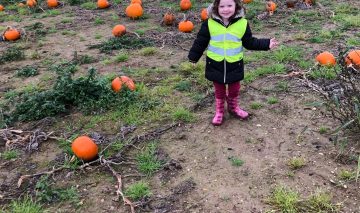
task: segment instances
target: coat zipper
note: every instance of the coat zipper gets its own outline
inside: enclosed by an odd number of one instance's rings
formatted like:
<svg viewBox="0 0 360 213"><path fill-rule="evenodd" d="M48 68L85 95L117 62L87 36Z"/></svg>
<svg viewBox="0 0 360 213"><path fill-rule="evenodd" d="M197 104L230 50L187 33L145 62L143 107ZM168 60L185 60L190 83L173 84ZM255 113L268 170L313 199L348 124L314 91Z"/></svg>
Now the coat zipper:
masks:
<svg viewBox="0 0 360 213"><path fill-rule="evenodd" d="M226 53L225 42L225 38L226 34L225 33L223 37L224 49L224 85L226 81Z"/></svg>

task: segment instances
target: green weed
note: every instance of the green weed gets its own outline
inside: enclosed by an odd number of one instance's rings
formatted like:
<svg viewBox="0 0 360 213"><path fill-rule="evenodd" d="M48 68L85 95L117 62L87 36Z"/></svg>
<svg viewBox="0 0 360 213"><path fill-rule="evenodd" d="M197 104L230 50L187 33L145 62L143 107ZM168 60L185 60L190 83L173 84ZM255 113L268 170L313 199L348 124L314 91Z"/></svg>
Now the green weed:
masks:
<svg viewBox="0 0 360 213"><path fill-rule="evenodd" d="M258 102L253 102L250 104L250 108L253 109L257 110L262 108L263 106L263 104Z"/></svg>
<svg viewBox="0 0 360 213"><path fill-rule="evenodd" d="M272 105L273 104L279 103L279 100L275 97L268 97L267 99L267 103Z"/></svg>
<svg viewBox="0 0 360 213"><path fill-rule="evenodd" d="M192 122L196 119L195 118L193 114L189 110L184 108L185 107L176 107L173 112L172 115L172 116L175 121Z"/></svg>
<svg viewBox="0 0 360 213"><path fill-rule="evenodd" d="M271 195L268 201L271 205L275 206L278 211L285 213L297 213L298 211L298 204L300 200L299 195L298 193L282 186L276 186Z"/></svg>
<svg viewBox="0 0 360 213"><path fill-rule="evenodd" d="M150 188L148 184L144 182L138 182L136 183L135 183L126 188L124 192L125 196L130 198L132 200L137 201L143 198L148 197L152 194L151 193Z"/></svg>
<svg viewBox="0 0 360 213"><path fill-rule="evenodd" d="M156 150L157 148L156 143L153 142L146 146L144 150L140 152L137 156L137 163L139 171L147 175L151 175L155 172L161 168L162 164L159 160L157 160L156 154Z"/></svg>
<svg viewBox="0 0 360 213"><path fill-rule="evenodd" d="M337 174L339 175L337 175L340 180L348 181L354 179L355 177L355 172L353 172L346 170L342 170Z"/></svg>
<svg viewBox="0 0 360 213"><path fill-rule="evenodd" d="M29 77L38 75L39 72L38 71L37 67L28 65L24 67L18 70L17 70L15 75L19 77Z"/></svg>
<svg viewBox="0 0 360 213"><path fill-rule="evenodd" d="M250 83L254 81L259 77L272 74L278 74L285 73L286 71L285 66L282 64L275 64L273 65L267 65L256 69L250 72L246 72L245 75L244 82L246 83Z"/></svg>
<svg viewBox="0 0 360 213"><path fill-rule="evenodd" d="M14 46L15 47L10 47L8 48L4 51L0 53L0 64L2 64L6 62L17 61L25 59L25 55L23 50L21 48Z"/></svg>
<svg viewBox="0 0 360 213"><path fill-rule="evenodd" d="M238 167L242 166L245 162L242 160L236 157L230 157L227 159L229 159L232 165L233 166Z"/></svg>
<svg viewBox="0 0 360 213"><path fill-rule="evenodd" d="M15 150L7 150L9 151L5 151L0 155L3 159L7 160L16 159L18 157L19 153Z"/></svg>
<svg viewBox="0 0 360 213"><path fill-rule="evenodd" d="M155 55L157 53L157 49L154 47L144 47L146 48L142 48L140 51L140 55L145 56Z"/></svg>
<svg viewBox="0 0 360 213"><path fill-rule="evenodd" d="M309 73L309 77L313 79L324 79L331 80L336 78L338 73L339 73L339 67L335 66L336 67L331 67L321 66Z"/></svg>
<svg viewBox="0 0 360 213"><path fill-rule="evenodd" d="M90 46L90 48L96 48L100 49L101 52L106 53L110 53L114 50L123 49L137 49L145 47L151 46L154 44L151 40L143 38L139 38L135 36L134 36L124 35L126 36L117 37L113 37L108 40L104 41L103 43Z"/></svg>
<svg viewBox="0 0 360 213"><path fill-rule="evenodd" d="M9 206L9 212L14 213L41 213L45 211L42 209L42 205L39 204L30 197L29 196L25 196L24 198L20 200L12 201L10 205Z"/></svg>
<svg viewBox="0 0 360 213"><path fill-rule="evenodd" d="M326 134L329 130L329 128L322 126L319 128L319 133L322 134Z"/></svg>
<svg viewBox="0 0 360 213"><path fill-rule="evenodd" d="M290 169L295 170L297 170L305 166L306 164L306 162L304 158L300 157L295 157L291 158L288 162L288 167L289 165Z"/></svg>
<svg viewBox="0 0 360 213"><path fill-rule="evenodd" d="M89 10L94 10L98 7L97 6L95 2L84 2L86 3L82 3L80 6L81 8Z"/></svg>

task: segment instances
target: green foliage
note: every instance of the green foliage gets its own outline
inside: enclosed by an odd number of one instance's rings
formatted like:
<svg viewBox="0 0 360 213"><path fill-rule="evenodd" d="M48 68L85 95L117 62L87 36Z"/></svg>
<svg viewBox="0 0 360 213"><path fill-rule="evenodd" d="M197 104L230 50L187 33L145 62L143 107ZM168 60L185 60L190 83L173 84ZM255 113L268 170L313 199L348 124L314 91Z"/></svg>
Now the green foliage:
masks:
<svg viewBox="0 0 360 213"><path fill-rule="evenodd" d="M46 35L48 31L48 30L43 23L39 22L34 22L36 23L29 25L31 26L27 26L24 28L28 31L32 31L30 32L34 33L36 38L38 37L42 37Z"/></svg>
<svg viewBox="0 0 360 213"><path fill-rule="evenodd" d="M16 71L16 76L21 77L27 77L39 75L37 74L39 73L37 67L28 65Z"/></svg>
<svg viewBox="0 0 360 213"><path fill-rule="evenodd" d="M339 73L339 68L338 66L332 67L323 66L319 66L311 72L309 73L309 77L313 79L324 79L331 80L336 78L338 73Z"/></svg>
<svg viewBox="0 0 360 213"><path fill-rule="evenodd" d="M270 104L275 104L279 102L279 100L275 97L268 97L267 99L267 103Z"/></svg>
<svg viewBox="0 0 360 213"><path fill-rule="evenodd" d="M233 166L238 167L242 166L245 162L242 160L236 157L230 157L227 159L229 159L232 165Z"/></svg>
<svg viewBox="0 0 360 213"><path fill-rule="evenodd" d="M19 153L15 150L7 150L9 151L5 151L0 155L3 159L7 160L16 159L18 157Z"/></svg>
<svg viewBox="0 0 360 213"><path fill-rule="evenodd" d="M23 199L19 200L12 201L10 205L9 206L9 213L40 213L44 212L41 205L39 204L30 197L29 196L25 196Z"/></svg>
<svg viewBox="0 0 360 213"><path fill-rule="evenodd" d="M157 49L154 47L144 47L146 48L142 48L140 51L140 54L143 56L148 56L155 55L157 53Z"/></svg>
<svg viewBox="0 0 360 213"><path fill-rule="evenodd" d="M172 116L175 121L192 122L196 119L195 118L194 116L189 110L182 107L178 107L174 109Z"/></svg>
<svg viewBox="0 0 360 213"><path fill-rule="evenodd" d="M263 76L272 74L276 74L285 73L286 71L285 66L282 64L276 64L272 65L267 65L256 69L250 72L245 72L245 76L244 81L245 83L249 83L253 82L257 78Z"/></svg>
<svg viewBox="0 0 360 213"><path fill-rule="evenodd" d="M60 113L66 113L75 108L86 114L92 114L101 113L113 107L118 106L126 108L140 96L137 92L132 92L126 89L119 93L114 93L110 87L110 80L103 77L97 76L95 68L90 68L87 76L83 76L76 79L72 79L72 75L77 69L76 65L69 63L65 63L51 67L58 75L57 79L51 90L25 93L19 97L14 110L11 112L9 121L16 121L35 120L50 116L54 116Z"/></svg>
<svg viewBox="0 0 360 213"><path fill-rule="evenodd" d="M100 49L101 52L106 53L110 53L114 50L125 49L137 49L150 46L153 45L153 41L152 41L148 39L142 38L135 37L137 36L123 35L125 36L117 37L113 37L108 40L103 42L100 44L98 44L90 46L90 48L96 48Z"/></svg>
<svg viewBox="0 0 360 213"><path fill-rule="evenodd" d="M64 0L67 2L71 5L79 5L84 3L88 1L86 0Z"/></svg>
<svg viewBox="0 0 360 213"><path fill-rule="evenodd" d="M157 147L155 142L151 143L147 146L145 148L142 152L137 155L137 163L139 171L147 175L151 175L155 172L161 168L162 164L163 163L159 161L156 156L156 151Z"/></svg>
<svg viewBox="0 0 360 213"><path fill-rule="evenodd" d="M52 187L49 181L48 176L42 176L35 186L36 194L36 196L40 202L45 203L57 202L64 201L69 201L73 203L74 204L78 202L79 200L79 196L77 191L74 187L63 189L56 188Z"/></svg>
<svg viewBox="0 0 360 213"><path fill-rule="evenodd" d="M288 162L288 166L291 168L289 169L295 170L299 169L305 166L306 164L305 159L300 157L295 157L291 158Z"/></svg>
<svg viewBox="0 0 360 213"><path fill-rule="evenodd" d="M338 212L339 209L338 208L336 205L332 204L331 199L332 198L330 194L324 192L318 191L307 199L305 203L305 212Z"/></svg>
<svg viewBox="0 0 360 213"><path fill-rule="evenodd" d="M0 53L0 64L2 64L6 62L17 61L21 60L25 58L25 55L22 49L18 47L14 46L13 47L9 47L4 51Z"/></svg>
<svg viewBox="0 0 360 213"><path fill-rule="evenodd" d="M268 201L268 202L281 212L286 213L297 213L298 211L298 206L299 198L300 200L298 193L282 186L277 186L273 191Z"/></svg>
<svg viewBox="0 0 360 213"><path fill-rule="evenodd" d="M126 197L128 197L132 200L137 201L143 198L148 197L152 194L151 193L150 188L148 184L144 182L138 182L131 185L126 189L125 189L124 193Z"/></svg>
<svg viewBox="0 0 360 213"><path fill-rule="evenodd" d="M178 82L175 86L175 89L179 91L190 91L192 86L191 82L189 81L182 81Z"/></svg>
<svg viewBox="0 0 360 213"><path fill-rule="evenodd" d="M262 108L263 106L263 104L258 102L253 102L250 104L250 108L253 109L257 110Z"/></svg>

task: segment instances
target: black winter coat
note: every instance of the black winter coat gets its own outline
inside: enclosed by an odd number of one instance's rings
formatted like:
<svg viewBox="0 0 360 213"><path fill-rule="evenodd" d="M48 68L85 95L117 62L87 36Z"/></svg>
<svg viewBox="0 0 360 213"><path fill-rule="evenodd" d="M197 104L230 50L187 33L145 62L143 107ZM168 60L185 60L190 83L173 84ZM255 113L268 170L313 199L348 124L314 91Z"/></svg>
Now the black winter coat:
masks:
<svg viewBox="0 0 360 213"><path fill-rule="evenodd" d="M230 63L226 61L217 62L206 56L206 65L205 76L208 80L213 81L220 83L230 84L242 80L244 77L244 65L243 60L236 62ZM208 21L204 21L191 48L188 55L188 58L190 62L194 63L198 62L206 48L207 48L210 40L210 35L208 27ZM248 24L244 35L242 39L242 43L243 47L249 50L269 50L270 39L258 39L252 36L252 33L249 24ZM236 18L230 21L229 26L242 18ZM226 66L226 72L225 83L224 81L224 66ZM223 24L221 20L215 19L214 20L222 24Z"/></svg>

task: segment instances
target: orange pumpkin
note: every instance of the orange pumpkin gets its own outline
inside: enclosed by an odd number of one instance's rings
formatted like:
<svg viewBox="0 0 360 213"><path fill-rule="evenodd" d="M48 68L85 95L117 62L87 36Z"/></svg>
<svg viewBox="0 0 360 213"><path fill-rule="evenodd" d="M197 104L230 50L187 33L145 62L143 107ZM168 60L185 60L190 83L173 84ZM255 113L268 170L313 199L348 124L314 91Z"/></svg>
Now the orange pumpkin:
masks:
<svg viewBox="0 0 360 213"><path fill-rule="evenodd" d="M72 150L77 157L83 160L87 161L92 160L97 156L98 152L98 147L90 137L86 136L80 136L73 141L71 146Z"/></svg>
<svg viewBox="0 0 360 213"><path fill-rule="evenodd" d="M345 61L348 66L352 64L356 66L360 66L360 50L353 50L352 52L351 50L345 58Z"/></svg>
<svg viewBox="0 0 360 213"><path fill-rule="evenodd" d="M192 31L194 28L194 26L192 22L187 20L183 21L181 21L178 26L178 29L182 32L188 33Z"/></svg>
<svg viewBox="0 0 360 213"><path fill-rule="evenodd" d="M35 7L37 3L36 0L27 0L26 3L27 6L30 7Z"/></svg>
<svg viewBox="0 0 360 213"><path fill-rule="evenodd" d="M3 37L4 35L5 40L12 41L14 41L20 38L21 34L20 33L17 29L11 27L7 27L9 28L5 31Z"/></svg>
<svg viewBox="0 0 360 213"><path fill-rule="evenodd" d="M111 86L113 91L115 92L119 92L121 90L122 86L122 82L120 78L119 77L115 77L117 78L113 79Z"/></svg>
<svg viewBox="0 0 360 213"><path fill-rule="evenodd" d="M113 28L112 33L115 37L118 37L124 35L126 32L126 27L123 25L117 25Z"/></svg>
<svg viewBox="0 0 360 213"><path fill-rule="evenodd" d="M134 91L136 88L136 86L132 79L126 76L121 76L120 79L123 84L132 91Z"/></svg>
<svg viewBox="0 0 360 213"><path fill-rule="evenodd" d="M253 1L251 0L243 0L243 3L246 4L251 3Z"/></svg>
<svg viewBox="0 0 360 213"><path fill-rule="evenodd" d="M313 0L304 0L305 4L310 5L314 4L313 3Z"/></svg>
<svg viewBox="0 0 360 213"><path fill-rule="evenodd" d="M4 10L4 6L2 5L0 5L0 11L3 11Z"/></svg>
<svg viewBox="0 0 360 213"><path fill-rule="evenodd" d="M47 4L49 8L54 8L58 6L59 4L57 0L47 0Z"/></svg>
<svg viewBox="0 0 360 213"><path fill-rule="evenodd" d="M133 4L131 4L126 8L126 12L125 10L127 16L134 19L141 17L143 14L143 9L141 5L137 3Z"/></svg>
<svg viewBox="0 0 360 213"><path fill-rule="evenodd" d="M273 13L276 9L277 6L276 5L273 1L268 1L266 4L266 8L269 13Z"/></svg>
<svg viewBox="0 0 360 213"><path fill-rule="evenodd" d="M165 14L163 18L163 21L165 25L172 25L174 23L175 19L175 17L173 13L168 12L166 13Z"/></svg>
<svg viewBox="0 0 360 213"><path fill-rule="evenodd" d="M108 8L110 5L108 1L106 0L98 0L97 3L98 8L103 9Z"/></svg>
<svg viewBox="0 0 360 213"><path fill-rule="evenodd" d="M334 56L330 52L326 51L321 53L316 56L316 61L318 61L321 65L330 66L334 66L336 64L336 60Z"/></svg>
<svg viewBox="0 0 360 213"><path fill-rule="evenodd" d="M191 8L192 4L190 0L181 0L180 2L180 6L181 10L189 10Z"/></svg>
<svg viewBox="0 0 360 213"><path fill-rule="evenodd" d="M202 9L200 16L202 21L204 21L208 19L208 15L207 10L205 7L204 9Z"/></svg>
<svg viewBox="0 0 360 213"><path fill-rule="evenodd" d="M141 5L142 5L142 1L140 0L131 0L131 4L137 3Z"/></svg>

